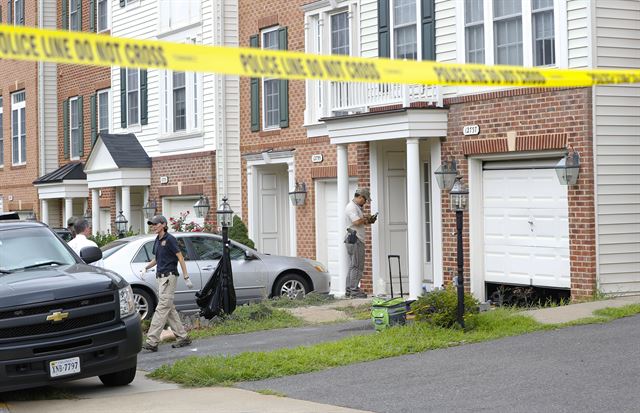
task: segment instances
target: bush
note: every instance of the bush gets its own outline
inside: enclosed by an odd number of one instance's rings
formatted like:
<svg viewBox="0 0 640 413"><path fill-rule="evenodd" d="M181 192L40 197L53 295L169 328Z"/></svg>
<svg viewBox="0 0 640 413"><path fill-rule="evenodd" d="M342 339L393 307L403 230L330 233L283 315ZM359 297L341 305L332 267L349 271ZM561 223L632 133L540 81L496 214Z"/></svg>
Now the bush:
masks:
<svg viewBox="0 0 640 413"><path fill-rule="evenodd" d="M455 326L457 322L457 290L455 286L451 284L444 289L441 289L430 292L418 298L411 306L411 310L415 315L415 320L426 322L439 327L450 328ZM476 315L478 312L479 302L470 293L464 293L464 303L465 309L464 316L465 327L469 329L476 325Z"/></svg>
<svg viewBox="0 0 640 413"><path fill-rule="evenodd" d="M96 243L99 248L109 243L118 239L119 238L117 234L97 232L96 234L89 237L88 238ZM131 229L124 234L125 238L126 237L137 235L137 233L134 233Z"/></svg>
<svg viewBox="0 0 640 413"><path fill-rule="evenodd" d="M246 226L242 220L239 216L235 215L233 218L233 224L231 228L229 228L229 238L250 248L255 248L255 244L248 236L248 230Z"/></svg>

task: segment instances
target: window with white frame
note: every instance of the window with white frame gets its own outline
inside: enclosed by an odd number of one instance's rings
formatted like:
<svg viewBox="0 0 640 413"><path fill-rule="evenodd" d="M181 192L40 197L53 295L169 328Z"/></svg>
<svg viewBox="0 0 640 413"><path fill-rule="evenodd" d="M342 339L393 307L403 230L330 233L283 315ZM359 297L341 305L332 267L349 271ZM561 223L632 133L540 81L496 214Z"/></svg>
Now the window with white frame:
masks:
<svg viewBox="0 0 640 413"><path fill-rule="evenodd" d="M11 128L12 138L12 165L21 165L26 163L26 109L25 100L26 98L25 91L14 92L11 96L12 102L11 108L12 112Z"/></svg>
<svg viewBox="0 0 640 413"><path fill-rule="evenodd" d="M126 69L126 91L127 113L127 126L140 125L140 69Z"/></svg>
<svg viewBox="0 0 640 413"><path fill-rule="evenodd" d="M484 28L483 0L465 0L465 34L466 56L466 62L483 64L485 63Z"/></svg>
<svg viewBox="0 0 640 413"><path fill-rule="evenodd" d="M416 0L395 0L393 3L393 56L397 59L406 59L415 60L418 58L417 35L417 9Z"/></svg>
<svg viewBox="0 0 640 413"><path fill-rule="evenodd" d="M110 89L105 89L97 92L97 132L103 134L109 132L110 124L110 112L109 108L110 98Z"/></svg>
<svg viewBox="0 0 640 413"><path fill-rule="evenodd" d="M280 96L280 80L271 78L263 78L262 82L263 84L263 121L264 129L269 129L278 128L280 124L280 110L279 106ZM262 49L278 50L279 46L278 31L278 27L273 28L262 31Z"/></svg>
<svg viewBox="0 0 640 413"><path fill-rule="evenodd" d="M82 20L81 11L81 0L69 0L69 30L80 31L81 29L81 18Z"/></svg>
<svg viewBox="0 0 640 413"><path fill-rule="evenodd" d="M2 167L4 163L4 150L3 119L3 98L4 97L0 96L0 167Z"/></svg>
<svg viewBox="0 0 640 413"><path fill-rule="evenodd" d="M81 101L77 96L69 99L69 133L71 153L71 159L79 159L81 154L83 141L82 142L81 120L82 112Z"/></svg>
<svg viewBox="0 0 640 413"><path fill-rule="evenodd" d="M110 29L109 18L109 0L97 0L96 7L97 8L96 12L97 20L96 18L97 24L97 31L100 32L106 31Z"/></svg>
<svg viewBox="0 0 640 413"><path fill-rule="evenodd" d="M187 133L199 131L202 127L202 79L200 74L196 72L165 71L161 75L161 103L163 110L163 115L162 134L183 133ZM188 38L187 43L196 44L196 38Z"/></svg>
<svg viewBox="0 0 640 413"><path fill-rule="evenodd" d="M160 32L172 31L199 22L201 19L201 0L163 0L159 2L160 26Z"/></svg>
<svg viewBox="0 0 640 413"><path fill-rule="evenodd" d="M508 65L523 65L522 4L520 0L493 0L495 59L495 64Z"/></svg>
<svg viewBox="0 0 640 413"><path fill-rule="evenodd" d="M553 0L532 0L532 21L533 43L533 62L534 66L542 66L555 64L555 44L554 19Z"/></svg>
<svg viewBox="0 0 640 413"><path fill-rule="evenodd" d="M331 41L331 54L336 55L350 55L350 34L348 12L344 11L342 12L331 15L330 19Z"/></svg>

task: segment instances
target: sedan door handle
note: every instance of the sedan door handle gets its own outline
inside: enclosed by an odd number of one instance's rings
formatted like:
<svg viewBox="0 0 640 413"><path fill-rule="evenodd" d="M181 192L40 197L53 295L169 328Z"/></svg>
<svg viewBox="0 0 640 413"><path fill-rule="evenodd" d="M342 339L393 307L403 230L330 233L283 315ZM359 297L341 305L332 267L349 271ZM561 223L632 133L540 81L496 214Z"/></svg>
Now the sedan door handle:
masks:
<svg viewBox="0 0 640 413"><path fill-rule="evenodd" d="M203 271L210 271L214 270L214 267L212 266L207 266L200 269Z"/></svg>

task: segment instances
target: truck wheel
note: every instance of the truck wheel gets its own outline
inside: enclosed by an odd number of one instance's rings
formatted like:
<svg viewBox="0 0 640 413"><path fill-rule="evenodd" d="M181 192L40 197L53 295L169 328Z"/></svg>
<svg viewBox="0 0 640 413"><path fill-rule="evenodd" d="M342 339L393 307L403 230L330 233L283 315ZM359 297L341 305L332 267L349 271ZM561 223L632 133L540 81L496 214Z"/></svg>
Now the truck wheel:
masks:
<svg viewBox="0 0 640 413"><path fill-rule="evenodd" d="M110 386L108 387L117 386L122 386L130 384L134 380L136 373L136 366L132 367L132 368L113 373L98 376L99 378L105 386Z"/></svg>
<svg viewBox="0 0 640 413"><path fill-rule="evenodd" d="M141 320L151 320L152 317L155 310L155 304L154 300L148 292L142 289L133 287L133 291L134 295L134 300L136 309L140 315Z"/></svg>

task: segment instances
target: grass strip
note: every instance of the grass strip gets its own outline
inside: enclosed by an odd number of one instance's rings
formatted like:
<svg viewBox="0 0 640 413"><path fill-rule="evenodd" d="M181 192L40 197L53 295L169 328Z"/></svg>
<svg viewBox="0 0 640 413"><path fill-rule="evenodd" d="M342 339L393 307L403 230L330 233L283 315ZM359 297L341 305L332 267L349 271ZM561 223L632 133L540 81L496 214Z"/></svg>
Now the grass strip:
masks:
<svg viewBox="0 0 640 413"><path fill-rule="evenodd" d="M335 367L460 345L479 342L544 330L549 330L574 324L547 325L536 322L532 317L520 314L511 309L498 309L493 311L480 314L477 328L469 332L452 329L436 328L423 323L415 323L402 327L395 327L377 334L351 337L332 342L266 352L247 352L232 356L194 356L181 360L170 366L165 365L149 374L153 378L176 382L188 386L228 385L239 381L252 381L318 371ZM640 304L597 311L595 319L600 322L640 313Z"/></svg>

